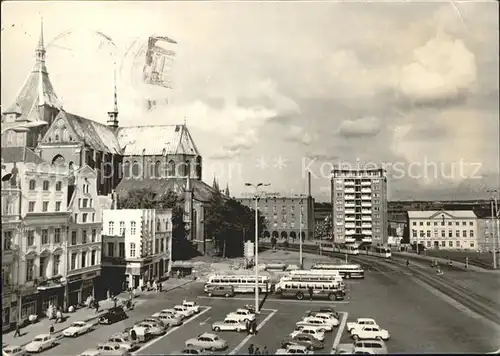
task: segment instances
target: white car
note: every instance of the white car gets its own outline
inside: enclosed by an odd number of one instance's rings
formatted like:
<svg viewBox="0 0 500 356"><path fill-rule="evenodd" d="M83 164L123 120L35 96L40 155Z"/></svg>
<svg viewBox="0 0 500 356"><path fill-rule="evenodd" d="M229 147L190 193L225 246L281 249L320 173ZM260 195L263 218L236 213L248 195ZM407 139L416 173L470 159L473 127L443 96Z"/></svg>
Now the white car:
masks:
<svg viewBox="0 0 500 356"><path fill-rule="evenodd" d="M195 311L186 307L182 305L175 305L173 309L176 313L180 315L185 319L190 317L195 314Z"/></svg>
<svg viewBox="0 0 500 356"><path fill-rule="evenodd" d="M25 346L25 350L30 353L35 352L40 352L49 349L54 346L55 346L57 342L56 338L55 338L49 334L40 334L42 335L37 335L30 343Z"/></svg>
<svg viewBox="0 0 500 356"><path fill-rule="evenodd" d="M117 344L123 349L125 349L129 351L133 351L137 349L139 346L137 340L132 341L130 337L126 334L124 333L120 333L122 334L116 334L112 336L108 339L108 343Z"/></svg>
<svg viewBox="0 0 500 356"><path fill-rule="evenodd" d="M226 318L236 318L237 320L244 321L252 321L256 319L256 317L254 313L247 309L240 308L233 312L229 313Z"/></svg>
<svg viewBox="0 0 500 356"><path fill-rule="evenodd" d="M178 326L182 325L183 321L182 320L182 316L177 314L162 314L156 318L161 321L164 325L169 326ZM146 319L145 321L150 321Z"/></svg>
<svg viewBox="0 0 500 356"><path fill-rule="evenodd" d="M353 329L358 328L359 328L366 325L373 326L378 326L377 321L376 323L375 319L369 318L359 318L354 322L349 322L346 324L346 328L348 332L352 332Z"/></svg>
<svg viewBox="0 0 500 356"><path fill-rule="evenodd" d="M71 324L68 328L64 330L62 334L66 337L76 337L91 331L93 327L93 324L81 321L76 321Z"/></svg>
<svg viewBox="0 0 500 356"><path fill-rule="evenodd" d="M244 321L237 319L239 318L230 317L226 317L224 321L222 321L216 322L212 324L212 330L217 332L220 331L235 331L240 332L246 330L246 326Z"/></svg>
<svg viewBox="0 0 500 356"><path fill-rule="evenodd" d="M308 350L305 346L299 345L289 345L286 349L282 348L278 349L275 353L276 355L281 354L314 354L314 352L310 350Z"/></svg>
<svg viewBox="0 0 500 356"><path fill-rule="evenodd" d="M351 336L355 339L378 339L387 340L391 337L388 331L379 327L380 326L372 326L368 325L360 328L356 328L352 331Z"/></svg>
<svg viewBox="0 0 500 356"><path fill-rule="evenodd" d="M316 318L319 318L324 320L329 324L330 324L335 327L339 325L339 320L332 315L333 314L325 313L317 313L313 316Z"/></svg>
<svg viewBox="0 0 500 356"><path fill-rule="evenodd" d="M8 346L6 346L2 348L2 355L5 356L25 356L29 354L20 346L12 345Z"/></svg>
<svg viewBox="0 0 500 356"><path fill-rule="evenodd" d="M298 326L314 326L323 331L332 331L333 329L333 325L325 320L320 318L314 317L305 317L300 321L295 324Z"/></svg>
<svg viewBox="0 0 500 356"><path fill-rule="evenodd" d="M324 342L325 338L325 333L314 326L297 326L293 332L289 334L291 337L295 337L297 335L302 333L311 335L312 336L316 339L320 341Z"/></svg>
<svg viewBox="0 0 500 356"><path fill-rule="evenodd" d="M89 349L87 350L86 350L82 353L77 356L102 356L102 353L99 351L95 349Z"/></svg>
<svg viewBox="0 0 500 356"><path fill-rule="evenodd" d="M191 310L195 313L199 313L200 311L200 306L194 301L188 301L184 300L182 304L182 305L190 310Z"/></svg>
<svg viewBox="0 0 500 356"><path fill-rule="evenodd" d="M123 348L118 344L114 343L108 343L110 342L98 345L97 349L100 353L100 355L105 356L103 355L109 356L128 356L131 354L130 353L127 349Z"/></svg>
<svg viewBox="0 0 500 356"><path fill-rule="evenodd" d="M217 351L224 350L228 347L228 343L215 334L209 333L201 333L198 337L187 340L185 343L186 348L193 346L201 347L206 350Z"/></svg>
<svg viewBox="0 0 500 356"><path fill-rule="evenodd" d="M164 309L160 311L153 314L152 317L155 318L160 317L162 315L177 315L178 313L172 308L168 309Z"/></svg>

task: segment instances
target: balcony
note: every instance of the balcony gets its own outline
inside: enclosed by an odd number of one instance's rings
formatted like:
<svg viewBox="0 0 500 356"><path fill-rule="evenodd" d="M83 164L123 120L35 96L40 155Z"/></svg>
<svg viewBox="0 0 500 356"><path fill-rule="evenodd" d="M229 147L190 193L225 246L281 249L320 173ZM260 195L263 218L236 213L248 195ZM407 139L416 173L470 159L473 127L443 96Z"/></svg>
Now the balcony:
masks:
<svg viewBox="0 0 500 356"><path fill-rule="evenodd" d="M361 220L364 221L370 221L370 222L372 221L372 217L370 216L363 216Z"/></svg>
<svg viewBox="0 0 500 356"><path fill-rule="evenodd" d="M362 240L362 242L367 243L372 243L372 238L370 237L363 237Z"/></svg>
<svg viewBox="0 0 500 356"><path fill-rule="evenodd" d="M372 214L372 210L370 209L362 209L362 214L370 214L370 215Z"/></svg>
<svg viewBox="0 0 500 356"><path fill-rule="evenodd" d="M347 235L354 235L355 234L355 230L346 230L345 233Z"/></svg>
<svg viewBox="0 0 500 356"><path fill-rule="evenodd" d="M353 202L347 202L343 205L347 208L348 207L355 207L355 203Z"/></svg>
<svg viewBox="0 0 500 356"><path fill-rule="evenodd" d="M370 193L370 195L372 191L371 188L362 188L361 191L361 193Z"/></svg>
<svg viewBox="0 0 500 356"><path fill-rule="evenodd" d="M361 226L363 228L370 229L372 228L372 224L363 223Z"/></svg>
<svg viewBox="0 0 500 356"><path fill-rule="evenodd" d="M346 223L345 226L347 228L355 228L355 224L353 223Z"/></svg>
<svg viewBox="0 0 500 356"><path fill-rule="evenodd" d="M345 195L345 200L353 200L355 199L355 195Z"/></svg>
<svg viewBox="0 0 500 356"><path fill-rule="evenodd" d="M371 186L372 182L371 184L371 181L363 181L362 180L361 185L366 187L367 186Z"/></svg>
<svg viewBox="0 0 500 356"><path fill-rule="evenodd" d="M355 220L355 216L346 216L345 219L347 221L354 221Z"/></svg>
<svg viewBox="0 0 500 356"><path fill-rule="evenodd" d="M356 241L355 238L351 237L347 237L347 235L344 240L346 243L354 243Z"/></svg>
<svg viewBox="0 0 500 356"><path fill-rule="evenodd" d="M364 207L368 207L368 208L372 206L372 203L370 202L362 202L361 206Z"/></svg>
<svg viewBox="0 0 500 356"><path fill-rule="evenodd" d="M351 180L344 180L344 185L347 186L354 186L355 182Z"/></svg>
<svg viewBox="0 0 500 356"><path fill-rule="evenodd" d="M370 200L371 202L371 195L362 195L362 200Z"/></svg>
<svg viewBox="0 0 500 356"><path fill-rule="evenodd" d="M362 234L364 235L368 235L370 236L372 235L372 231L370 230L362 230Z"/></svg>
<svg viewBox="0 0 500 356"><path fill-rule="evenodd" d="M355 210L353 209L346 209L345 212L345 214L355 214Z"/></svg>
<svg viewBox="0 0 500 356"><path fill-rule="evenodd" d="M343 191L346 193L355 193L355 189L353 188L347 188Z"/></svg>

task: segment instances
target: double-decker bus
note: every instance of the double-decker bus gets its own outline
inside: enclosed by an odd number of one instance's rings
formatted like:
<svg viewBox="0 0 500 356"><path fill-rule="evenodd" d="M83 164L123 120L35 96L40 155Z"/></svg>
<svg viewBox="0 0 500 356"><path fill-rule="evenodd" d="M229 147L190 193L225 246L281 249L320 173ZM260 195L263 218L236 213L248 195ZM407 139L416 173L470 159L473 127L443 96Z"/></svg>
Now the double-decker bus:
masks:
<svg viewBox="0 0 500 356"><path fill-rule="evenodd" d="M371 255L384 258L391 258L392 254L391 253L391 249L385 246L368 246L365 251L362 252L368 255Z"/></svg>
<svg viewBox="0 0 500 356"><path fill-rule="evenodd" d="M220 275L216 274L210 276L204 287L205 292L207 292L209 288L213 286L228 285L233 286L235 293L251 293L255 291L255 282L256 280L254 275ZM259 276L258 286L259 292L266 292L271 290L270 276Z"/></svg>
<svg viewBox="0 0 500 356"><path fill-rule="evenodd" d="M364 278L364 271L360 265L354 264L337 264L321 263L313 265L311 269L321 271L338 271L342 277L347 279L352 278Z"/></svg>
<svg viewBox="0 0 500 356"><path fill-rule="evenodd" d="M308 299L320 299L339 300L343 300L345 296L345 290L339 288L338 282L330 281L315 282L307 281L288 281L283 283L277 291L281 296L283 298L295 298L299 300Z"/></svg>

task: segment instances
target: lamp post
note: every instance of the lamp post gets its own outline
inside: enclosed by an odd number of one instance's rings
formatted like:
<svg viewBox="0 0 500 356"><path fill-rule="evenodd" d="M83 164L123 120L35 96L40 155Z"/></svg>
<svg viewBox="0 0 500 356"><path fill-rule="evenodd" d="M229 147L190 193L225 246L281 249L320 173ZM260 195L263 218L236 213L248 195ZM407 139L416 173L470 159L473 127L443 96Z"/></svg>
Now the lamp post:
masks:
<svg viewBox="0 0 500 356"><path fill-rule="evenodd" d="M259 183L255 184L249 183L245 183L245 186L253 187L255 191L254 193L255 205L255 256L254 260L255 276L255 313L259 313L259 281L258 258L258 237L259 239L258 232L258 200L260 197L258 188L264 186L269 186L270 184Z"/></svg>
<svg viewBox="0 0 500 356"><path fill-rule="evenodd" d="M299 215L299 264L301 271L303 268L303 250L302 231L302 216L303 202L302 197L299 201L300 208Z"/></svg>
<svg viewBox="0 0 500 356"><path fill-rule="evenodd" d="M496 242L498 232L497 229L497 225L496 223L498 219L498 215L497 200L496 194L498 193L498 190L488 190L486 191L492 194L491 201L491 235L492 239L493 259L493 269L496 269L497 267L496 248L497 250L497 240Z"/></svg>

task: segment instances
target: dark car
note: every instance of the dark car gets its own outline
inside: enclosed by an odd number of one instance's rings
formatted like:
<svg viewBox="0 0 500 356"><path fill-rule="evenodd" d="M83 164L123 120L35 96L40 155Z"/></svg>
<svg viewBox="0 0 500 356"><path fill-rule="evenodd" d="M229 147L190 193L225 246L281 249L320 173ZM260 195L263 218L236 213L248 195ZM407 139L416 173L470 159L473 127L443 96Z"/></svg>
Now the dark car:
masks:
<svg viewBox="0 0 500 356"><path fill-rule="evenodd" d="M300 333L293 337L288 336L280 343L284 349L290 345L300 345L305 347L311 350L324 349L324 344L313 336L308 334Z"/></svg>
<svg viewBox="0 0 500 356"><path fill-rule="evenodd" d="M111 308L103 315L99 318L99 323L102 324L112 324L119 321L126 319L128 317L123 308L123 307L119 306L117 307Z"/></svg>

